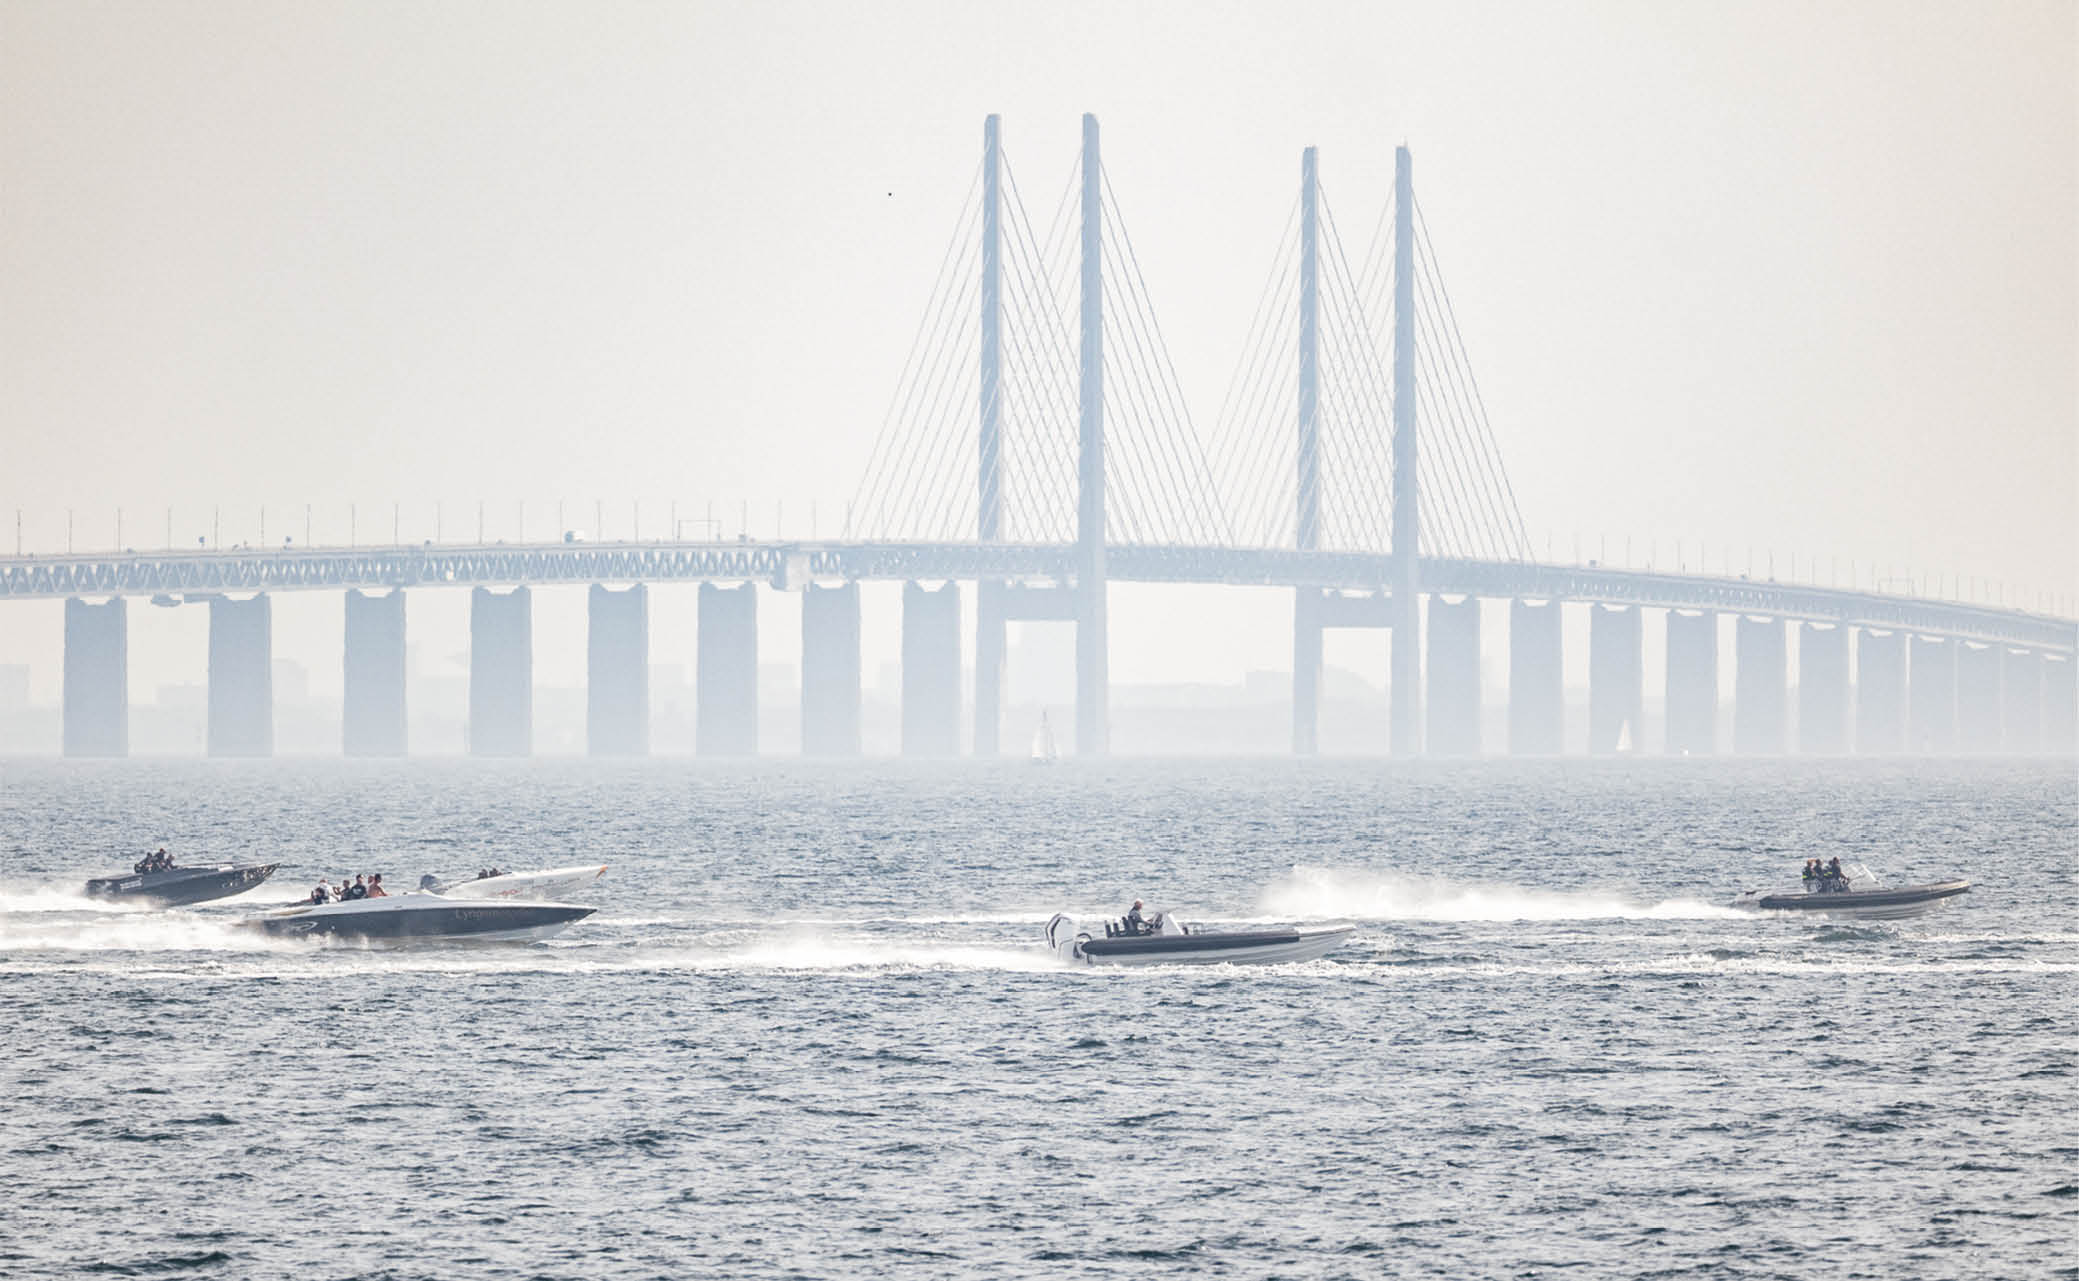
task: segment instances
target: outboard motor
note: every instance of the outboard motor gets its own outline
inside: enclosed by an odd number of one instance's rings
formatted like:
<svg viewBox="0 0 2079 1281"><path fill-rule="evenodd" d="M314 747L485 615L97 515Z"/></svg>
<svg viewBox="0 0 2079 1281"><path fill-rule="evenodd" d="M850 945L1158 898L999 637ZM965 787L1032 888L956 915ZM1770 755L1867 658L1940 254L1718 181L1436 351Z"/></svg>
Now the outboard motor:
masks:
<svg viewBox="0 0 2079 1281"><path fill-rule="evenodd" d="M1048 923L1045 929L1045 937L1048 947L1065 962L1074 963L1084 959L1080 954L1080 944L1088 940L1089 935L1079 932L1076 922L1065 913L1057 913Z"/></svg>

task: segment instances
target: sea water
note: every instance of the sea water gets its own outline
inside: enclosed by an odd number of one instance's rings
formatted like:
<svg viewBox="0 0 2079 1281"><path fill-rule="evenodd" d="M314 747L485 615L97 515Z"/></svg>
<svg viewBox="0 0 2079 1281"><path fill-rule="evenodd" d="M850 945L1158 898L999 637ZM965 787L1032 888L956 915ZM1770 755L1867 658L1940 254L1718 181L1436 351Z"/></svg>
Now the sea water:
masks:
<svg viewBox="0 0 2079 1281"><path fill-rule="evenodd" d="M659 762L0 762L0 1277L396 1277L1346 1276L2071 1277L2079 1234L2078 789L2071 762L1375 762L749 763ZM386 880L609 862L582 900L600 911L544 945L388 949L261 940L230 923L343 874L381 870ZM1139 897L1203 925L1351 921L1352 941L1323 961L1284 967L1071 968L1042 948L1043 922L1066 910L1092 928ZM1741 890L1791 886L1808 856L1865 863L1891 884L1969 876L1972 893L1918 921L1857 924L1751 916L1725 906ZM170 911L88 904L77 885L164 843L182 858L280 861L275 879L233 901Z"/></svg>

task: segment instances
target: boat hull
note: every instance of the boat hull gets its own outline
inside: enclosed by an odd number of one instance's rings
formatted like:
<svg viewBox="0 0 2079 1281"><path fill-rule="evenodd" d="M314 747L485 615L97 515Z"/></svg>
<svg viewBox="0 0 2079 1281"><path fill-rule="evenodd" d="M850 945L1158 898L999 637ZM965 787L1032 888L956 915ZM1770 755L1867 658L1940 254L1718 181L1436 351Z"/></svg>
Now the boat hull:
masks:
<svg viewBox="0 0 2079 1281"><path fill-rule="evenodd" d="M1071 959L1093 965L1130 966L1162 965L1273 964L1309 961L1323 957L1347 941L1355 927L1329 927L1090 938L1078 936L1067 951Z"/></svg>
<svg viewBox="0 0 2079 1281"><path fill-rule="evenodd" d="M144 903L160 906L180 906L210 901L240 893L268 880L279 864L219 864L206 867L179 867L159 872L116 875L88 880L84 892L88 897L108 901Z"/></svg>
<svg viewBox="0 0 2079 1281"><path fill-rule="evenodd" d="M1815 893L1764 894L1743 899L1739 904L1752 910L1845 919L1887 920L1915 917L1932 911L1969 891L1971 883L1965 879L1924 885Z"/></svg>
<svg viewBox="0 0 2079 1281"><path fill-rule="evenodd" d="M278 938L309 938L401 943L533 941L550 937L592 913L594 908L558 903L470 901L452 901L439 896L422 896L434 902L411 902L415 895L389 901L379 900L294 908L241 922L243 926Z"/></svg>

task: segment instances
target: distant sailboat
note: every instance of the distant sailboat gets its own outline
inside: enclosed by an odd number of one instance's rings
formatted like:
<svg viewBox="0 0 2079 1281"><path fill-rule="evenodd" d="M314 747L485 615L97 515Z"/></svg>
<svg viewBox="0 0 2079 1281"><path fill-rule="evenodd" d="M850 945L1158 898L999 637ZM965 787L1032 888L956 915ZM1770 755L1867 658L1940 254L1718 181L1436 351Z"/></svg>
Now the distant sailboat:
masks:
<svg viewBox="0 0 2079 1281"><path fill-rule="evenodd" d="M1615 753L1619 755L1630 755L1635 751L1631 731L1631 722L1628 718L1620 724L1620 730L1615 746Z"/></svg>
<svg viewBox="0 0 2079 1281"><path fill-rule="evenodd" d="M1052 764L1058 760L1058 750L1045 712L1033 736L1031 747L1031 761L1036 764Z"/></svg>

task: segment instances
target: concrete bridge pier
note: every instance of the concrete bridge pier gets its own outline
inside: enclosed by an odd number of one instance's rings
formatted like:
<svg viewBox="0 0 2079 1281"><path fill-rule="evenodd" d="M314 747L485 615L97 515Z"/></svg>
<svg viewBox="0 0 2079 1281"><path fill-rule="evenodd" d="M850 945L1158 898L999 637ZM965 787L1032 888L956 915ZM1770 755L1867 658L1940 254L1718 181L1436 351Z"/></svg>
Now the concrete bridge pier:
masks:
<svg viewBox="0 0 2079 1281"><path fill-rule="evenodd" d="M1787 626L1782 619L1741 617L1737 621L1735 633L1735 665L1734 751L1742 755L1779 755L1785 750L1787 698Z"/></svg>
<svg viewBox="0 0 2079 1281"><path fill-rule="evenodd" d="M2004 680L2004 647L1997 644L1986 646L1963 643L1958 646L1956 658L1957 749L1965 753L1999 753L2003 746Z"/></svg>
<svg viewBox="0 0 2079 1281"><path fill-rule="evenodd" d="M242 600L219 596L209 600L207 704L207 754L213 757L268 757L273 751L271 601L264 593Z"/></svg>
<svg viewBox="0 0 2079 1281"><path fill-rule="evenodd" d="M999 756L1007 653L1007 619L1003 604L1003 584L982 580L976 587L977 613L975 651L973 729L973 754L980 759Z"/></svg>
<svg viewBox="0 0 2079 1281"><path fill-rule="evenodd" d="M855 757L861 754L861 628L859 587L855 581L833 586L808 585L802 603L802 663L801 734L803 755L815 757Z"/></svg>
<svg viewBox="0 0 2079 1281"><path fill-rule="evenodd" d="M1481 752L1480 600L1470 595L1453 604L1434 594L1429 598L1427 624L1427 712L1426 749L1431 755L1472 756Z"/></svg>
<svg viewBox="0 0 2079 1281"><path fill-rule="evenodd" d="M470 617L469 744L471 754L480 757L525 757L531 754L532 645L531 640L531 590L521 585L501 594L485 587L472 588Z"/></svg>
<svg viewBox="0 0 2079 1281"><path fill-rule="evenodd" d="M2079 673L2079 659L2047 654L2044 660L2044 748L2052 753L2068 754L2079 751L2079 680L2075 680L2075 673Z"/></svg>
<svg viewBox="0 0 2079 1281"><path fill-rule="evenodd" d="M73 596L65 600L62 714L62 750L66 757L118 757L127 756L127 617L125 600L119 596L98 605Z"/></svg>
<svg viewBox="0 0 2079 1281"><path fill-rule="evenodd" d="M1912 636L1908 643L1908 741L1911 751L1921 754L1948 754L1957 750L1957 677L1956 654L1960 643L1936 637Z"/></svg>
<svg viewBox="0 0 2079 1281"><path fill-rule="evenodd" d="M1509 635L1509 751L1517 755L1560 755L1564 749L1564 699L1561 632L1562 605L1557 601L1538 603L1517 599L1511 601Z"/></svg>
<svg viewBox="0 0 2079 1281"><path fill-rule="evenodd" d="M639 584L617 591L596 583L588 591L587 748L589 756L647 756L649 749L649 620L647 586Z"/></svg>
<svg viewBox="0 0 2079 1281"><path fill-rule="evenodd" d="M1643 706L1643 642L1642 613L1635 607L1590 606L1589 751L1593 754L1609 754L1627 747L1634 751L1639 747Z"/></svg>
<svg viewBox="0 0 2079 1281"><path fill-rule="evenodd" d="M1665 701L1666 729L1665 751L1669 755L1712 755L1716 749L1718 692L1718 615L1714 612L1690 613L1669 609L1666 621L1667 660Z"/></svg>
<svg viewBox="0 0 2079 1281"><path fill-rule="evenodd" d="M960 598L958 583L948 582L935 591L914 582L907 582L903 592L901 676L901 750L905 757L956 757L960 752L961 660L959 640Z"/></svg>
<svg viewBox="0 0 2079 1281"><path fill-rule="evenodd" d="M1292 688L1292 719L1293 751L1296 756L1314 756L1318 751L1319 692L1323 661L1322 594L1319 588L1301 587L1295 593Z"/></svg>
<svg viewBox="0 0 2079 1281"><path fill-rule="evenodd" d="M348 757L401 757L407 754L406 613L404 590L396 589L380 595L349 588L345 596L342 728L342 752Z"/></svg>
<svg viewBox="0 0 2079 1281"><path fill-rule="evenodd" d="M1836 755L1848 752L1850 699L1848 626L1806 622L1799 624L1798 747L1801 753L1811 755Z"/></svg>
<svg viewBox="0 0 2079 1281"><path fill-rule="evenodd" d="M1857 634L1857 654L1855 751L1864 755L1897 754L1905 750L1907 696L1906 633L1877 631L1865 628Z"/></svg>
<svg viewBox="0 0 2079 1281"><path fill-rule="evenodd" d="M2041 656L2037 651L2008 649L2002 656L2002 710L2003 750L2010 753L2034 754L2041 750L2043 722L2043 665Z"/></svg>
<svg viewBox="0 0 2079 1281"><path fill-rule="evenodd" d="M758 752L758 659L756 617L756 584L747 582L733 589L703 582L698 595L696 658L696 754L708 756L750 756Z"/></svg>

